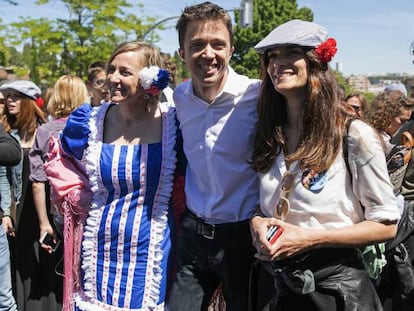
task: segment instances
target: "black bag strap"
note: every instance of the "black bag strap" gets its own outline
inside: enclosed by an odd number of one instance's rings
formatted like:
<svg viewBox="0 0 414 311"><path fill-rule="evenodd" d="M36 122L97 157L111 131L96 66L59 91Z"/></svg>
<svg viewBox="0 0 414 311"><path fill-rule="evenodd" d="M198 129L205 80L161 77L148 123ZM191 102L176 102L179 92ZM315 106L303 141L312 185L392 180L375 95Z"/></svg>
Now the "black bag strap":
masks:
<svg viewBox="0 0 414 311"><path fill-rule="evenodd" d="M348 143L348 137L349 131L352 121L353 121L358 118L348 118L345 123L345 131L344 131L342 144L343 158L345 162L346 166L350 176L351 176L351 184L352 182L352 174L349 165Z"/></svg>

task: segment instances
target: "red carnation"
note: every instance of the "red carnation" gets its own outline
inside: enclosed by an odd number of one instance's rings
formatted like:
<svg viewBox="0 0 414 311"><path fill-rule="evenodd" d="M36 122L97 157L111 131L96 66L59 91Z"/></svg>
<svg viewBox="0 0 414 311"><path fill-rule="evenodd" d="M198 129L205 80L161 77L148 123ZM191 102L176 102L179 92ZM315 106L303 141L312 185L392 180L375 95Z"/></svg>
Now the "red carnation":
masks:
<svg viewBox="0 0 414 311"><path fill-rule="evenodd" d="M145 92L150 94L154 96L157 95L158 95L160 94L160 90L155 86L157 85L152 84L150 88L145 90Z"/></svg>
<svg viewBox="0 0 414 311"><path fill-rule="evenodd" d="M42 96L41 98L40 96L36 98L35 102L38 107L42 109L44 105L44 99L43 101Z"/></svg>
<svg viewBox="0 0 414 311"><path fill-rule="evenodd" d="M337 52L336 43L335 39L331 38L330 38L323 42L318 46L316 47L315 52L321 62L327 63L330 62L336 53Z"/></svg>

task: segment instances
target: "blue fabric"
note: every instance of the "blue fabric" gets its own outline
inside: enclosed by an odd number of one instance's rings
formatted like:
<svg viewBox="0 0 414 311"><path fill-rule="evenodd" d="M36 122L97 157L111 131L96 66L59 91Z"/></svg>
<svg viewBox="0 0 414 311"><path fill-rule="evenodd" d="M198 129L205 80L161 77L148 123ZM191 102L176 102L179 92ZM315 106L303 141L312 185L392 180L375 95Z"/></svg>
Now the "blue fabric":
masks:
<svg viewBox="0 0 414 311"><path fill-rule="evenodd" d="M11 215L11 188L7 175L7 167L1 165L0 170L0 209L3 213L3 214L8 216Z"/></svg>
<svg viewBox="0 0 414 311"><path fill-rule="evenodd" d="M83 104L70 114L66 126L63 131L61 135L62 148L66 153L71 155L75 157L79 160L81 160L83 155L84 149L86 148L88 141L88 136L90 132L88 124L93 107L89 104Z"/></svg>
<svg viewBox="0 0 414 311"><path fill-rule="evenodd" d="M79 159L84 158L94 194L94 198L84 231L81 254L82 260L82 286L87 297L78 297L76 304L81 309L96 305L103 308L111 306L132 309L146 309L150 295L157 305L162 305L166 300L169 257L171 248L171 236L173 221L173 212L164 210L168 207L166 196L170 196L173 169L169 170L167 161L174 145L168 146L167 140L158 143L139 145L116 145L101 142L104 118L110 104L95 108L82 106L69 116L65 130L61 134L62 143L66 152ZM164 119L165 131L168 127Z"/></svg>
<svg viewBox="0 0 414 311"><path fill-rule="evenodd" d="M0 226L0 310L14 311L18 309L14 298L12 292L11 278L10 265L10 256L8 243L6 235L3 226Z"/></svg>
<svg viewBox="0 0 414 311"><path fill-rule="evenodd" d="M138 256L138 263L135 267L134 278L134 283L131 288L134 298L131 303L130 308L141 308L147 269L146 262L149 246L149 236L152 224L148 221L151 217L153 205L153 199L158 186L161 167L161 151L162 147L160 143L149 145L147 168L146 190L140 223L133 223L140 208L138 200L142 194L140 190L140 169L141 145L122 146L118 159L119 163L117 176L119 188L114 186L112 173L115 145L103 144L100 162L100 169L102 181L108 193L106 204L103 210L97 237L98 256L97 267L103 266L105 262L105 256L109 255L110 260L109 265L109 282L106 288L102 288L103 270L97 269L97 292L106 291L107 303L112 305L112 297L117 268L121 263L121 284L126 285L126 276L131 263L126 259L131 257L133 249ZM127 167L132 167L132 185L128 185L126 179L126 158L129 148L133 148L132 164ZM128 205L125 229L122 233L124 237L120 241L120 224L121 214L126 212L124 207ZM171 246L170 239L170 228L168 228L164 239L165 253L168 254ZM166 293L166 274L164 274L160 295L159 303L165 300ZM123 243L124 254L123 252L124 261L119 263L117 249ZM133 239L133 227L139 225L138 241ZM104 251L105 240L110 236L111 245L108 251ZM162 270L167 271L168 256L163 257ZM121 292L118 306L123 306L125 294ZM132 194L129 202L125 202L127 194ZM110 223L110 233L105 228L106 223ZM120 285L124 293L129 287ZM115 211L110 206L116 201ZM102 296L98 294L98 300L103 300Z"/></svg>
<svg viewBox="0 0 414 311"><path fill-rule="evenodd" d="M23 157L23 152L22 157L17 165L8 167L0 166L0 202L1 200L0 208L4 214L10 216L11 214L11 194L12 196L11 190L13 189L14 202L16 206L19 204L22 193L22 179ZM20 138L18 134L17 130L12 130L9 135L13 136L20 143Z"/></svg>

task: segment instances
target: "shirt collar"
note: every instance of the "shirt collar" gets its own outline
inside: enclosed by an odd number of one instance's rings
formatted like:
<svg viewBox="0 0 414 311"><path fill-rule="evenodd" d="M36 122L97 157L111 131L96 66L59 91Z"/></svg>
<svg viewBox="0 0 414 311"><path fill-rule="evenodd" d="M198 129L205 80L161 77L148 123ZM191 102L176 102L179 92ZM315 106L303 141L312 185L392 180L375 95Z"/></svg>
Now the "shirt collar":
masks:
<svg viewBox="0 0 414 311"><path fill-rule="evenodd" d="M224 86L222 90L218 95L217 93L216 99L224 94L229 94L233 96L238 96L240 92L240 82L239 84L240 78L239 80L240 75L238 75L229 65L228 68L228 75ZM192 79L190 79L186 86L185 93L195 96L193 89L193 86Z"/></svg>

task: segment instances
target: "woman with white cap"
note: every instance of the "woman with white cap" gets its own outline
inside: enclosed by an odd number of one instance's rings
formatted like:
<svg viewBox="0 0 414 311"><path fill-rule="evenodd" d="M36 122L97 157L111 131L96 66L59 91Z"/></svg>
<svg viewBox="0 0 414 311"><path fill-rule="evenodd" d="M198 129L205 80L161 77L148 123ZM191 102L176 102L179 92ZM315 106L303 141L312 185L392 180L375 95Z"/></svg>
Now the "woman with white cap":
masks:
<svg viewBox="0 0 414 311"><path fill-rule="evenodd" d="M297 20L292 20L276 28L254 47L262 54L262 86L258 106L259 117L252 161L253 167L260 175L260 204L257 215L251 219L251 230L258 257L266 270L272 274L276 288L276 294L264 310L383 310L357 248L374 243L391 239L396 234L396 224L400 216L387 171L385 159L379 137L372 128L362 121L356 120L350 125L348 141L349 172L343 156L342 142L345 134L346 117L341 114L336 80L328 64L336 52L336 41L331 38L327 39L327 32L325 28L314 23ZM275 231L278 237L273 240L270 233Z"/></svg>
<svg viewBox="0 0 414 311"><path fill-rule="evenodd" d="M55 267L50 262L50 257L45 253L39 252L38 238L39 234L39 228L33 200L32 187L29 177L30 171L28 154L33 144L37 128L46 121L44 114L35 102L40 97L41 91L39 87L31 81L23 80L19 80L4 84L0 88L6 99L6 104L4 110L3 123L5 130L15 135L20 141L23 153L23 159L12 171L13 188L16 202L16 221L13 225L10 213L1 219L10 236L15 237L11 241L11 263L14 289L17 305L19 311L30 310L44 310L51 306L48 299L54 299L44 281L51 273L55 273Z"/></svg>

